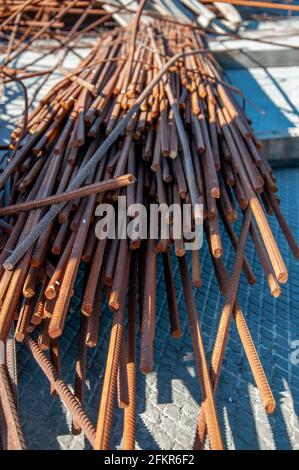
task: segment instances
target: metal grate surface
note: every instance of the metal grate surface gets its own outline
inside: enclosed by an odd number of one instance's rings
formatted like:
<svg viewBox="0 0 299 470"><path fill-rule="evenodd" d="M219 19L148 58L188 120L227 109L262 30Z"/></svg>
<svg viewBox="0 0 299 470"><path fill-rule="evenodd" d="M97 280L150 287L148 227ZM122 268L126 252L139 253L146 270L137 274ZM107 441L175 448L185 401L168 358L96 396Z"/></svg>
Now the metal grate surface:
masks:
<svg viewBox="0 0 299 470"><path fill-rule="evenodd" d="M299 449L299 356L292 347L299 346L299 264L292 258L282 234L273 219L272 227L289 271L290 278L279 299L272 299L251 242L247 247L247 255L258 278L257 285L249 288L244 277L241 278L238 296L277 402L277 410L273 416L266 415L235 328L233 323L230 336L217 396L217 405L227 447L231 449ZM198 382L195 375L193 355L178 267L174 259L176 285L183 335L178 341L170 337L165 287L160 264L159 268L157 300L157 323L155 345L155 371L147 376L138 373L137 390L137 448L150 449L187 449L192 447L200 398ZM70 417L58 398L51 398L47 380L31 358L24 346L18 351L19 367L21 416L29 449L81 449L90 447L82 436L73 437L70 433ZM222 304L206 244L201 251L203 287L196 291L196 300L207 350L210 356ZM86 385L86 396L84 405L91 420L96 421L112 315L104 308L100 324L100 335L98 347L89 351L89 364ZM81 283L78 281L61 344L63 353L62 362L64 380L71 386L74 382L74 366L76 354L80 309ZM283 211L297 239L299 239L299 169L285 169L276 171ZM121 445L122 425L122 412L116 408L113 422L112 447L117 448ZM226 238L223 246L225 263L231 268L234 254L229 242Z"/></svg>

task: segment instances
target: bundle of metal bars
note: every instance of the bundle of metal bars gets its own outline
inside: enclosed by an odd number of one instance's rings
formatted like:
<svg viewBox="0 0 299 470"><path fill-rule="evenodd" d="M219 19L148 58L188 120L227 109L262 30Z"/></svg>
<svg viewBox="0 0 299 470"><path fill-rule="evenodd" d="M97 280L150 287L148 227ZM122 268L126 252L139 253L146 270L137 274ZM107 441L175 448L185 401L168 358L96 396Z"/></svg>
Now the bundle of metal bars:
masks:
<svg viewBox="0 0 299 470"><path fill-rule="evenodd" d="M113 7L107 12L99 7L99 3L95 1L88 2L76 0L58 2L54 0L41 0L20 2L14 0L10 2L0 2L0 48L2 55L0 69L5 73L4 82L5 84L18 78L24 80L43 75L46 75L41 87L53 72L66 73L63 66L70 51L81 59L80 50L93 47L90 41L94 42L94 35L98 36L98 29L108 25L115 27L116 23L112 19L114 13L120 11L126 7L122 5ZM39 62L51 54L57 54L57 60L49 70L39 69ZM19 65L18 60L26 51L37 52L40 57L21 61L23 66Z"/></svg>
<svg viewBox="0 0 299 470"><path fill-rule="evenodd" d="M50 0L39 0L27 2L15 0L8 1L2 0L0 3L0 15L3 19L5 24L2 26L2 30L9 32L17 25L19 34L26 31L29 36L33 34L43 27L52 20L53 16L59 14L59 18L52 22L47 31L46 38L48 39L51 34L59 34L64 35L71 29L74 23L82 16L81 22L82 27L86 27L94 21L107 13L103 8L103 4L108 2L99 2L95 0L91 1L84 1L78 0L74 1L62 0L64 1Z"/></svg>
<svg viewBox="0 0 299 470"><path fill-rule="evenodd" d="M60 47L64 47L65 39L73 41L86 34L96 34L95 28L103 23L102 18L107 16L106 10L100 9L93 10L96 2L81 2L77 0L59 2L48 0L49 1L18 2L14 1L8 4L5 2L0 2L0 15L2 22L0 26L1 36L1 41L5 46L7 43L11 50L13 40L18 47L28 48L37 39L52 39L59 42Z"/></svg>
<svg viewBox="0 0 299 470"><path fill-rule="evenodd" d="M203 448L208 434L211 449L222 449L224 445L218 420L215 397L231 321L235 322L266 411L271 414L275 408L275 401L237 299L238 285L242 269L250 285L255 284L256 278L244 253L247 237L251 236L273 296L280 296L280 284L287 282L288 273L265 215L274 213L295 257L299 256L298 247L280 210L274 174L263 156L246 115L234 97L236 90L226 82L220 67L206 47L204 34L198 30L156 20L151 26L141 26L136 37L138 18L133 26L103 34L91 53L80 66L56 85L12 135L10 160L0 179L0 185L9 196L0 209L1 224L0 339L4 343L14 322L16 340L26 344L50 381L52 391L60 396L73 415L73 433L83 431L95 449L109 449L115 396L118 391L118 405L124 409L123 449L135 449L136 366L145 374L153 370L154 362L157 256L162 256L168 303L171 334L177 338L181 333L172 268L172 250L178 259L194 350L195 367L202 393L195 447ZM192 287L202 288L199 250L191 252L191 274L188 269L184 238L173 238L172 218L169 219L170 235L165 239L159 231L157 239L98 239L95 230L99 217L95 215L96 206L102 202L116 205L119 195L126 196L128 205L139 203L148 208L152 202L183 205L203 203L204 229L220 290L225 298L210 364L207 359ZM84 413L84 391L88 348L96 347L101 306L106 299L113 316L109 348L96 429ZM59 345L81 261L86 274L81 310L74 396L61 378ZM224 263L220 224L223 224L235 250L235 259L230 275ZM20 445L20 428L16 426L9 428L16 446ZM141 337L141 357L136 358L136 340L138 323ZM2 403L8 417L12 407L13 397ZM234 225L238 217L242 217L241 232L237 234ZM135 208L128 215L131 221L139 217ZM43 353L49 349L49 359Z"/></svg>

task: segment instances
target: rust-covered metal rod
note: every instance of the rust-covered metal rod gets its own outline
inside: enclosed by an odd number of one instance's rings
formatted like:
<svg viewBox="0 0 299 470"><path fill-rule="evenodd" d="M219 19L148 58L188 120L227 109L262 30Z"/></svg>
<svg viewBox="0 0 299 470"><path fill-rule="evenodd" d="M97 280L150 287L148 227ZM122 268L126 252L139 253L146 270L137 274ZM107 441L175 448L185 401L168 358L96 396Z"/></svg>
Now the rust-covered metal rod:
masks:
<svg viewBox="0 0 299 470"><path fill-rule="evenodd" d="M128 275L130 264L130 255L128 252L127 261L123 274L122 292L121 299L121 304L118 310L114 313L107 359L104 379L99 410L94 447L97 450L109 450L109 445L113 414L114 398L116 390L117 376L120 359L120 349L124 334L125 304L124 300L128 282Z"/></svg>
<svg viewBox="0 0 299 470"><path fill-rule="evenodd" d="M26 343L34 358L50 382L53 388L65 404L72 415L84 433L91 444L94 445L95 435L95 428L85 413L77 400L65 383L57 376L57 372L41 349L39 347L32 337L28 336L26 339Z"/></svg>
<svg viewBox="0 0 299 470"><path fill-rule="evenodd" d="M196 307L192 290L192 287L185 257L179 257L179 263L183 285L185 299L190 327L190 331L192 339L195 360L197 372L202 392L202 402L205 409L209 436L211 444L212 450L223 450L224 447L222 439L220 425L218 419L216 406L206 356L203 340Z"/></svg>
<svg viewBox="0 0 299 470"><path fill-rule="evenodd" d="M40 200L28 201L10 206L0 208L0 216L12 215L31 210L37 209L51 205L86 197L92 194L104 192L121 188L131 184L135 183L136 179L133 174L127 174L104 181L87 185L72 191L67 191L63 193L46 197Z"/></svg>
<svg viewBox="0 0 299 470"><path fill-rule="evenodd" d="M123 450L135 450L136 432L136 418L135 414L136 400L136 319L137 297L137 254L133 253L131 260L128 299L128 309L127 354L127 375L128 381L129 403L124 412L123 444Z"/></svg>
<svg viewBox="0 0 299 470"><path fill-rule="evenodd" d="M13 446L13 450L22 450L26 449L26 445L23 433L20 422L15 400L10 386L7 368L5 364L1 363L0 366L0 399L4 416L6 421L7 431L8 432Z"/></svg>

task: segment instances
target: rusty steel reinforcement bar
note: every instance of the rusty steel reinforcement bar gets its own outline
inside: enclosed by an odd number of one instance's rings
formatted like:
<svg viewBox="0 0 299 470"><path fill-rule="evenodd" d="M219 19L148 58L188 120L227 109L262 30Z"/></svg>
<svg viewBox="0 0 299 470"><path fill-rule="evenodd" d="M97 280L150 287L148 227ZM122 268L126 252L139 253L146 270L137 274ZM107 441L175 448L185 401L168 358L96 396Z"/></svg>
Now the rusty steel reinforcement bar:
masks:
<svg viewBox="0 0 299 470"><path fill-rule="evenodd" d="M95 193L100 193L112 190L115 190L136 182L136 179L133 175L129 174L128 175L124 175L111 179L105 181L84 186L78 189L71 191L67 191L63 193L46 197L39 200L28 201L10 206L0 208L0 216L13 215L51 205L83 198Z"/></svg>
<svg viewBox="0 0 299 470"><path fill-rule="evenodd" d="M7 427L7 432L9 436L9 439L12 443L12 448L9 450L22 450L26 449L26 445L25 440L21 426L20 420L16 406L16 402L12 392L11 385L9 380L7 368L5 364L0 364L0 400Z"/></svg>
<svg viewBox="0 0 299 470"><path fill-rule="evenodd" d="M85 413L75 397L65 383L57 376L57 372L43 352L39 347L32 337L28 336L26 339L26 343L34 358L50 382L53 388L61 399L65 404L75 420L79 425L91 444L94 445L95 433L95 428Z"/></svg>

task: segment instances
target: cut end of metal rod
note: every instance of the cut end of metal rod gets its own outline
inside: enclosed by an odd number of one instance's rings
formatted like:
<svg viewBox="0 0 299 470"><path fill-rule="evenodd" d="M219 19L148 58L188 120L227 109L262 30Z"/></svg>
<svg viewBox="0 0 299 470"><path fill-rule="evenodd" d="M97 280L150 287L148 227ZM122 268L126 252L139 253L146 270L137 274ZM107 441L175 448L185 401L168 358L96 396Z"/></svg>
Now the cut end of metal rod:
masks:
<svg viewBox="0 0 299 470"><path fill-rule="evenodd" d="M16 332L14 336L16 340L16 341L21 342L23 342L25 338L25 334L20 332Z"/></svg>
<svg viewBox="0 0 299 470"><path fill-rule="evenodd" d="M34 297L35 293L34 289L30 288L27 287L26 291L25 289L23 293L24 297L29 299L30 298Z"/></svg>
<svg viewBox="0 0 299 470"><path fill-rule="evenodd" d="M31 321L31 323L35 326L39 325L42 321L42 318L37 316L35 316L33 315L30 321Z"/></svg>
<svg viewBox="0 0 299 470"><path fill-rule="evenodd" d="M249 280L249 284L251 285L255 285L257 281L256 277L255 276L251 276Z"/></svg>
<svg viewBox="0 0 299 470"><path fill-rule="evenodd" d="M80 427L75 423L72 423L72 425L71 432L73 436L75 436L80 435L82 431Z"/></svg>
<svg viewBox="0 0 299 470"><path fill-rule="evenodd" d="M136 182L137 180L137 179L133 174L129 174L128 177L129 184L132 184Z"/></svg>
<svg viewBox="0 0 299 470"><path fill-rule="evenodd" d="M222 255L222 249L218 248L217 248L213 250L213 256L216 258L220 258Z"/></svg>
<svg viewBox="0 0 299 470"><path fill-rule="evenodd" d="M54 245L51 250L53 254L58 255L61 253L61 249L58 247L57 247ZM82 258L83 260L83 257Z"/></svg>
<svg viewBox="0 0 299 470"><path fill-rule="evenodd" d="M144 374L148 374L152 372L153 370L153 365L147 364L143 364L141 365L140 366L140 371Z"/></svg>
<svg viewBox="0 0 299 470"><path fill-rule="evenodd" d="M196 288L200 288L202 285L201 281L194 281L193 283L193 287Z"/></svg>
<svg viewBox="0 0 299 470"><path fill-rule="evenodd" d="M181 257L183 257L185 254L185 250L182 248L175 248L175 252L176 256Z"/></svg>
<svg viewBox="0 0 299 470"><path fill-rule="evenodd" d="M50 300L55 298L56 296L56 291L54 286L48 286L45 293L46 297L46 298Z"/></svg>
<svg viewBox="0 0 299 470"><path fill-rule="evenodd" d="M6 261L6 262L3 263L3 267L8 271L12 271L14 267L15 266L11 263Z"/></svg>
<svg viewBox="0 0 299 470"><path fill-rule="evenodd" d="M105 276L104 279L104 285L108 287L111 287L113 283L113 278L110 276Z"/></svg>
<svg viewBox="0 0 299 470"><path fill-rule="evenodd" d="M90 313L91 315L93 309L93 305L89 303L84 303L82 306L81 310L82 314L86 316L90 316Z"/></svg>
<svg viewBox="0 0 299 470"><path fill-rule="evenodd" d="M278 275L277 279L280 284L284 284L286 283L288 279L288 275L287 270L286 272L282 272Z"/></svg>
<svg viewBox="0 0 299 470"><path fill-rule="evenodd" d="M172 336L177 339L181 337L182 336L182 332L179 330L176 330L172 331Z"/></svg>
<svg viewBox="0 0 299 470"><path fill-rule="evenodd" d="M211 192L211 196L214 198L218 198L216 199L220 198L220 192L219 188L213 187L215 188L212 188Z"/></svg>
<svg viewBox="0 0 299 470"><path fill-rule="evenodd" d="M39 268L40 266L40 260L37 259L32 256L31 262L31 266L34 268Z"/></svg>
<svg viewBox="0 0 299 470"><path fill-rule="evenodd" d="M94 348L97 344L97 342L88 338L86 340L86 345L90 348Z"/></svg>
<svg viewBox="0 0 299 470"><path fill-rule="evenodd" d="M114 300L113 300L109 302L109 309L114 311L118 311L120 307L120 305L118 301Z"/></svg>
<svg viewBox="0 0 299 470"><path fill-rule="evenodd" d="M278 287L271 289L271 293L273 297L278 298L281 294L281 289Z"/></svg>
<svg viewBox="0 0 299 470"><path fill-rule="evenodd" d="M273 414L276 408L276 404L274 400L274 399L265 404L265 410L267 414Z"/></svg>
<svg viewBox="0 0 299 470"><path fill-rule="evenodd" d="M132 241L131 241L130 245L130 249L132 250L136 250L140 248L141 242L141 241L139 238L138 240Z"/></svg>
<svg viewBox="0 0 299 470"><path fill-rule="evenodd" d="M53 327L49 327L49 334L50 338L55 339L61 336L62 332L61 328L58 326L51 326Z"/></svg>
<svg viewBox="0 0 299 470"><path fill-rule="evenodd" d="M119 401L118 405L120 409L124 409L128 407L129 406L129 402Z"/></svg>

